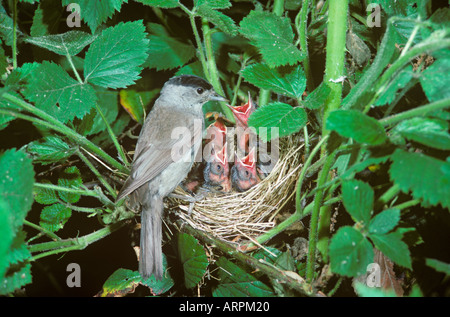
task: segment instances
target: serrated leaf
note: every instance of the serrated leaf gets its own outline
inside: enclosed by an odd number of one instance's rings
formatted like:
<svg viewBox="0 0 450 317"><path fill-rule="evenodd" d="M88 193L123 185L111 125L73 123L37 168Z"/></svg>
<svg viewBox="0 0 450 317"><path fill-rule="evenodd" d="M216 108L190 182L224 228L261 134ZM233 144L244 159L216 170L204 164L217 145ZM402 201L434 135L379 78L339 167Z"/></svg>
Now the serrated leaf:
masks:
<svg viewBox="0 0 450 317"><path fill-rule="evenodd" d="M198 7L202 5L206 5L213 9L225 9L231 7L231 2L228 0L194 0L194 6L197 7Z"/></svg>
<svg viewBox="0 0 450 317"><path fill-rule="evenodd" d="M15 233L20 229L27 214L30 209L33 202L33 196L32 192L34 181L34 172L31 159L30 160L24 152L12 149L4 152L0 157L0 196L3 202L3 207L7 207L8 212L9 224L13 232Z"/></svg>
<svg viewBox="0 0 450 317"><path fill-rule="evenodd" d="M58 204L49 205L43 208L40 217L40 223L39 223L41 227L50 231L55 232L63 228L64 225L68 220L71 216L72 212L70 208L58 203Z"/></svg>
<svg viewBox="0 0 450 317"><path fill-rule="evenodd" d="M70 157L75 151L75 149L70 147L70 146L58 137L54 136L48 136L40 140L32 142L27 145L26 151L32 155L34 161L44 164L49 164L62 161Z"/></svg>
<svg viewBox="0 0 450 317"><path fill-rule="evenodd" d="M402 234L398 231L386 234L370 234L369 236L372 241L377 248L392 261L397 264L410 269L412 268L411 263L411 259L409 250L407 245L402 240Z"/></svg>
<svg viewBox="0 0 450 317"><path fill-rule="evenodd" d="M83 20L87 23L93 34L98 26L105 22L109 18L116 12L114 11L119 11L123 3L127 3L129 0L104 0L100 1L84 0L63 0L62 2L64 6L66 6L72 3L77 3L80 7L80 15Z"/></svg>
<svg viewBox="0 0 450 317"><path fill-rule="evenodd" d="M312 110L320 108L325 105L326 100L327 100L331 90L328 84L322 82L319 86L308 95L304 101L301 101L301 104L305 106L307 108Z"/></svg>
<svg viewBox="0 0 450 317"><path fill-rule="evenodd" d="M184 279L186 288L193 288L198 284L205 273L207 267L209 263L205 251L195 238L187 234L181 233L178 238L178 250L180 257L181 262L183 265L184 275Z"/></svg>
<svg viewBox="0 0 450 317"><path fill-rule="evenodd" d="M347 211L352 217L356 222L362 222L363 225L367 226L369 222L372 212L374 200L374 192L370 185L364 182L357 180L350 180L342 183L342 197L344 205Z"/></svg>
<svg viewBox="0 0 450 317"><path fill-rule="evenodd" d="M59 65L45 61L33 70L29 77L29 82L24 92L27 99L35 103L37 107L48 113L64 123L72 120L76 117L81 118L95 106L96 98L95 93L92 87L88 85L80 83L71 77Z"/></svg>
<svg viewBox="0 0 450 317"><path fill-rule="evenodd" d="M79 31L68 31L68 32L61 34L41 36L39 37L29 37L24 40L27 42L35 45L49 50L57 54L62 55L68 55L72 56L76 55L94 40L96 36L91 35L87 33Z"/></svg>
<svg viewBox="0 0 450 317"><path fill-rule="evenodd" d="M112 275L110 275L103 285L103 290L100 296L103 297L123 297L129 293L134 292L134 290L141 280L139 272L121 268L115 271Z"/></svg>
<svg viewBox="0 0 450 317"><path fill-rule="evenodd" d="M383 93L376 101L374 105L376 106L380 106L392 103L395 98L398 91L406 86L406 84L410 82L413 76L413 71L412 66L408 66L397 74L389 83L385 89Z"/></svg>
<svg viewBox="0 0 450 317"><path fill-rule="evenodd" d="M272 68L265 64L256 63L246 67L242 72L244 79L248 82L260 88L271 90L276 93L281 94L298 99L302 96L306 86L306 78L303 70L300 65L294 67Z"/></svg>
<svg viewBox="0 0 450 317"><path fill-rule="evenodd" d="M450 161L442 161L420 153L411 153L398 149L391 155L392 164L389 171L391 179L399 186L402 191L406 193L410 191L415 199L421 199L427 204L436 205L440 203L444 208L450 208Z"/></svg>
<svg viewBox="0 0 450 317"><path fill-rule="evenodd" d="M375 119L355 110L337 110L330 113L326 123L326 128L335 131L341 135L348 138L353 138L356 142L371 145L379 145L384 143L387 139L383 126Z"/></svg>
<svg viewBox="0 0 450 317"><path fill-rule="evenodd" d="M366 273L367 265L373 262L374 256L373 248L371 244L360 232L353 228L345 225L344 227L340 228L332 238L330 243L329 250L331 269L334 273L353 277Z"/></svg>
<svg viewBox="0 0 450 317"><path fill-rule="evenodd" d="M307 115L304 109L297 107L293 107L285 103L275 102L277 103L272 103L259 108L249 117L248 124L251 127L255 128L257 134L265 141L290 135L297 132L305 126L307 122Z"/></svg>
<svg viewBox="0 0 450 317"><path fill-rule="evenodd" d="M240 22L240 32L252 42L260 51L267 64L271 67L281 66L286 64L293 65L304 59L304 55L294 44L294 34L290 25L290 20L286 17L280 17L271 12L259 11L252 11Z"/></svg>
<svg viewBox="0 0 450 317"><path fill-rule="evenodd" d="M72 166L67 168L59 175L58 184L59 186L78 189L82 184L81 174L79 170L76 166ZM59 191L58 194L60 198L64 201L68 203L76 203L80 199L81 195L77 193L73 193L69 192Z"/></svg>
<svg viewBox="0 0 450 317"><path fill-rule="evenodd" d="M105 29L95 40L91 45L86 53L84 68L84 73L85 81L106 88L123 88L134 83L140 77L139 75L142 69L141 65L144 63L148 55L148 47L149 41L146 37L145 28L141 20L132 22L120 23L113 27Z"/></svg>
<svg viewBox="0 0 450 317"><path fill-rule="evenodd" d="M421 74L420 81L424 92L430 102L432 102L447 98L450 98L450 76L447 75L450 73L450 59L446 58L447 59L438 59Z"/></svg>
<svg viewBox="0 0 450 317"><path fill-rule="evenodd" d="M164 272L161 280L157 280L154 275L150 276L147 280L142 280L141 283L149 288L152 294L155 295L160 295L170 290L174 285L174 281L170 274L170 271L167 269L168 267L167 261L165 256L163 253L163 260L162 258L163 268L163 272Z"/></svg>
<svg viewBox="0 0 450 317"><path fill-rule="evenodd" d="M154 68L157 70L164 70L177 68L182 66L189 62L195 55L195 49L192 45L184 43L166 35L162 36L154 35L149 36L150 41L148 57L144 65L145 67Z"/></svg>
<svg viewBox="0 0 450 317"><path fill-rule="evenodd" d="M427 146L442 150L450 150L450 135L448 132L449 126L447 122L443 120L417 117L407 120L405 120L400 123L394 128L393 132L397 133L409 140L417 142Z"/></svg>
<svg viewBox="0 0 450 317"><path fill-rule="evenodd" d="M199 6L197 12L200 16L204 18L214 25L222 31L232 36L238 35L238 29L233 19L226 15L218 11L214 10L209 5L205 4Z"/></svg>
<svg viewBox="0 0 450 317"><path fill-rule="evenodd" d="M45 204L47 205L55 203L58 201L58 197L56 192L55 190L42 187L35 187L34 190L34 195L35 201L41 204ZM52 184L47 180L43 180L42 183L47 184Z"/></svg>
<svg viewBox="0 0 450 317"><path fill-rule="evenodd" d="M177 0L134 0L141 3L145 5L163 8L174 8L179 6L177 5L179 5Z"/></svg>
<svg viewBox="0 0 450 317"><path fill-rule="evenodd" d="M0 234L2 238L0 241L0 278L3 277L9 265L7 257L9 251L14 237L14 231L9 221L10 213L7 202L0 195Z"/></svg>
<svg viewBox="0 0 450 317"><path fill-rule="evenodd" d="M13 292L13 291L22 287L27 284L31 283L32 279L31 272L31 263L27 263L20 266L18 270L15 271L11 274L4 277L0 277L0 295L6 295Z"/></svg>
<svg viewBox="0 0 450 317"><path fill-rule="evenodd" d="M427 258L426 261L426 265L433 268L434 269L439 272L445 273L448 276L450 276L450 264L440 261L436 259Z"/></svg>
<svg viewBox="0 0 450 317"><path fill-rule="evenodd" d="M223 257L221 257L216 263L219 268L218 272L220 283L213 292L213 297L263 297L274 296L273 290L250 274L241 269L240 267Z"/></svg>
<svg viewBox="0 0 450 317"><path fill-rule="evenodd" d="M368 227L369 233L379 234L383 234L387 233L393 229L398 223L400 219L400 209L387 209L378 214L371 219Z"/></svg>

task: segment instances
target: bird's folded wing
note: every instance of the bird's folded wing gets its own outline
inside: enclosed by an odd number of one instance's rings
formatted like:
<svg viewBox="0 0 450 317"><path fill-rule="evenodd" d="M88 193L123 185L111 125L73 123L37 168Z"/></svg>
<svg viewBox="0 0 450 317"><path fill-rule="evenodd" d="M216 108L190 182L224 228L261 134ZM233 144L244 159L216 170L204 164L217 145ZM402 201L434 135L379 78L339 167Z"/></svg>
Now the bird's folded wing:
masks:
<svg viewBox="0 0 450 317"><path fill-rule="evenodd" d="M190 136L182 140L188 144L183 144L184 148L190 151L195 141L202 137L202 125L185 115L178 115L174 113L171 116L171 124L154 120L150 120L141 133L136 149L132 170L129 177L118 195L117 201L128 195L158 175L171 164L179 159L173 155L173 151L174 147L180 148L180 138L173 139L172 131L176 128L181 128L181 131L189 131ZM176 132L174 136L178 136Z"/></svg>

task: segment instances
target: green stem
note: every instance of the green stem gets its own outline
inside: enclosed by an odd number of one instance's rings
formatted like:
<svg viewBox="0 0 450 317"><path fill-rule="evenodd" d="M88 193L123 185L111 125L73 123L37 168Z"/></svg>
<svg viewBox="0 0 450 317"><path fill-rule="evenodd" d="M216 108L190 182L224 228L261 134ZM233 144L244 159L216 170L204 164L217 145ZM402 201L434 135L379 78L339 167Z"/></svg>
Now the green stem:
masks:
<svg viewBox="0 0 450 317"><path fill-rule="evenodd" d="M95 103L97 112L99 113L105 125L109 135L115 147L119 154L122 161L125 165L125 166L129 167L129 163L127 157L123 151L122 148L119 143L116 136L113 131L105 116L103 112L97 103Z"/></svg>
<svg viewBox="0 0 450 317"><path fill-rule="evenodd" d="M121 164L96 145L87 139L45 112L39 109L15 96L8 93L5 93L1 96L6 100L24 109L44 120L33 120L37 118L21 115L17 113L10 112L13 116L25 118L30 121L39 121L39 123L56 131L68 137L77 144L82 146L100 157L104 161L120 171L127 174L129 172L128 168Z"/></svg>
<svg viewBox="0 0 450 317"><path fill-rule="evenodd" d="M57 241L47 242L28 246L29 251L32 253L39 252L43 252L31 257L30 261L34 261L41 258L52 255L66 252L74 250L80 250L84 249L91 244L97 241L102 239L112 233L123 227L128 221L122 221L110 225L82 237L75 238Z"/></svg>
<svg viewBox="0 0 450 317"><path fill-rule="evenodd" d="M202 28L204 43L207 59L207 64L210 82L214 88L217 93L223 96L224 95L224 91L220 82L219 72L217 66L213 49L212 40L212 32L210 28L208 20L203 18L202 21ZM234 117L232 111L227 107L225 102L220 102L220 104L222 111L225 115L228 120L234 121Z"/></svg>
<svg viewBox="0 0 450 317"><path fill-rule="evenodd" d="M394 209L398 209L403 210L421 203L421 201L417 199L414 199L403 203L401 203L392 207Z"/></svg>
<svg viewBox="0 0 450 317"><path fill-rule="evenodd" d="M13 42L12 47L13 63L13 67L15 70L18 66L17 59L17 19L18 15L17 5L18 0L14 0L13 19Z"/></svg>
<svg viewBox="0 0 450 317"><path fill-rule="evenodd" d="M314 85L313 78L311 72L309 60L309 55L307 41L307 24L308 12L309 0L303 0L301 9L300 11L296 18L296 23L299 36L299 42L301 50L304 53L305 57L303 61L304 70L306 75L307 81L307 87L309 92L313 91ZM297 17L298 17L299 21L297 23Z"/></svg>
<svg viewBox="0 0 450 317"><path fill-rule="evenodd" d="M83 81L80 76L73 62L72 58L70 54L66 54L66 58L67 58L70 65L74 73L76 78L80 84L83 84Z"/></svg>
<svg viewBox="0 0 450 317"><path fill-rule="evenodd" d="M327 140L329 136L325 136L314 148L311 153L308 157L304 165L297 181L296 188L296 211L298 211L302 214L301 207L301 191L304 178L313 159L322 146Z"/></svg>
<svg viewBox="0 0 450 317"><path fill-rule="evenodd" d="M312 282L314 276L315 258L316 249L318 237L318 227L320 211L322 205L324 194L324 189L317 191L317 192L314 198L313 205L310 222L309 239L309 244L307 261L306 266L306 277L307 281ZM327 180L329 176L329 172L334 162L334 152L328 156L320 173L318 178L317 187L321 187Z"/></svg>
<svg viewBox="0 0 450 317"><path fill-rule="evenodd" d="M275 0L274 3L273 8L273 12L278 16L282 16L284 12L284 0Z"/></svg>
<svg viewBox="0 0 450 317"><path fill-rule="evenodd" d="M339 108L342 100L342 82L335 82L344 75L344 66L346 47L347 16L348 8L348 0L342 0L340 1L330 1L329 6L328 30L326 48L326 64L324 81L327 83L331 90L329 98L324 110L322 135L325 136L328 132L325 127L325 123L329 113Z"/></svg>
<svg viewBox="0 0 450 317"><path fill-rule="evenodd" d="M109 184L95 167L80 150L81 149L77 149L77 154L80 158L88 167L92 172L99 180L102 183L112 196L112 197L116 198L117 194L115 190Z"/></svg>
<svg viewBox="0 0 450 317"><path fill-rule="evenodd" d="M50 238L57 241L61 240L61 238L59 237L54 233L33 223L29 221L24 219L24 224L37 230L45 234L46 235Z"/></svg>
<svg viewBox="0 0 450 317"><path fill-rule="evenodd" d="M395 124L400 121L410 118L418 116L424 116L428 113L437 110L446 109L444 108L450 107L450 98L445 98L447 99L442 99L438 101L422 106L388 117L384 118L378 121L384 126L387 126Z"/></svg>
<svg viewBox="0 0 450 317"><path fill-rule="evenodd" d="M67 192L75 194L86 195L84 196L98 197L98 194L94 191L89 190L77 189L66 187L64 187L52 184L42 183L34 183L33 187L41 188L58 191Z"/></svg>

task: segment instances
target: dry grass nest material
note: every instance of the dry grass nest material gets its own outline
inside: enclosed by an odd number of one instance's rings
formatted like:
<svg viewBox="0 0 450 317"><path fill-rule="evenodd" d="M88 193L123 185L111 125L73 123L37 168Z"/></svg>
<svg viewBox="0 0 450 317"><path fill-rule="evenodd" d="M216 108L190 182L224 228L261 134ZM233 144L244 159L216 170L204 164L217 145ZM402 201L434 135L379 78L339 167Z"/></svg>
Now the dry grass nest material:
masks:
<svg viewBox="0 0 450 317"><path fill-rule="evenodd" d="M195 229L201 230L223 240L230 241L238 238L252 240L275 226L275 217L278 213L292 198L295 192L294 188L301 170L302 162L302 147L299 135L295 135L280 139L280 157L271 173L257 185L245 192L233 192L225 194L210 195L194 203L189 214L190 202L176 198L170 198L170 202L179 216ZM178 195L189 195L179 187L174 192Z"/></svg>

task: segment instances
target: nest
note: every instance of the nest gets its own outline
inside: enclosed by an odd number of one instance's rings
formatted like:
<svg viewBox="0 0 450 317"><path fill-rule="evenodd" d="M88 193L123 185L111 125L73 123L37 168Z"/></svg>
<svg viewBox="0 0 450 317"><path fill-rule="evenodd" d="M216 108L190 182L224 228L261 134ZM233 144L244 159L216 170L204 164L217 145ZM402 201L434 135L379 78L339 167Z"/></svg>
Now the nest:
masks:
<svg viewBox="0 0 450 317"><path fill-rule="evenodd" d="M294 188L302 167L302 160L301 156L303 145L300 145L298 134L279 140L279 159L270 174L255 186L244 192L233 192L225 194L209 195L193 203L179 198L170 198L170 201L175 208L175 213L195 229L203 231L225 241L232 241L238 238L252 241L258 236L266 232L275 226L275 217L278 213L291 199L295 192ZM192 197L179 187L174 192L178 195Z"/></svg>

